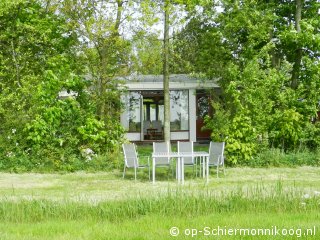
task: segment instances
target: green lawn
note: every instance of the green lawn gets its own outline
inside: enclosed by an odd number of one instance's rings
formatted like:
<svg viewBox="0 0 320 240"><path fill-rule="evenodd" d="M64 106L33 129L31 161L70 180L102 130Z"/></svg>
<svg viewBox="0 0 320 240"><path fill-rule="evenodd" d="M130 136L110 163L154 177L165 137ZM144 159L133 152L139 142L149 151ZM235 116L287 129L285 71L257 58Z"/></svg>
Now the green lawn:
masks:
<svg viewBox="0 0 320 240"><path fill-rule="evenodd" d="M18 174L0 173L0 239L137 239L295 239L299 236L303 239L319 239L320 235L320 168L312 167L299 167L297 168L271 168L267 169L251 168L228 168L225 176L218 179L212 174L208 186L202 178L194 178L191 168L187 170L185 185L178 185L172 177L168 178L166 169L157 169L158 179L155 185L149 181L146 172L139 172L138 181L134 182L131 170L123 181L120 171L93 173L80 172L65 174ZM211 232L218 228L222 229L275 229L289 231L285 237L281 235L268 236L256 235L248 235L244 236L236 235L213 236ZM173 227L177 227L180 231L178 237L171 237L169 230ZM307 232L308 227L310 231L315 228L316 232Z"/></svg>

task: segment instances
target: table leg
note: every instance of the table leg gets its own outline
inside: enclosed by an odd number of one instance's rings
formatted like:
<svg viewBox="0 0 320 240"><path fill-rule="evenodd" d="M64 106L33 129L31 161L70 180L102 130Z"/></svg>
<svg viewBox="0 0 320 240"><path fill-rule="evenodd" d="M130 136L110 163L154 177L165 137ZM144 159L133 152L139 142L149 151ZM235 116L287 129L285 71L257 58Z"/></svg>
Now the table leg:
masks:
<svg viewBox="0 0 320 240"><path fill-rule="evenodd" d="M198 158L196 157L193 159L195 160L196 170L196 178L197 176L197 175L198 171L197 173L198 167Z"/></svg>
<svg viewBox="0 0 320 240"><path fill-rule="evenodd" d="M152 167L152 179L154 184L155 182L155 158L153 158L152 164L153 162Z"/></svg>
<svg viewBox="0 0 320 240"><path fill-rule="evenodd" d="M180 157L178 157L177 160L177 173L178 171L177 177L178 183L180 183L181 177L181 166Z"/></svg>
<svg viewBox="0 0 320 240"><path fill-rule="evenodd" d="M205 178L206 174L206 157L202 157L202 162L203 170L202 168L203 174L203 178Z"/></svg>
<svg viewBox="0 0 320 240"><path fill-rule="evenodd" d="M206 177L207 179L206 180L208 184L209 180L209 157L206 157L206 169L207 173L206 171Z"/></svg>
<svg viewBox="0 0 320 240"><path fill-rule="evenodd" d="M178 180L178 159L176 159L176 180Z"/></svg>
<svg viewBox="0 0 320 240"><path fill-rule="evenodd" d="M183 185L184 183L184 159L182 156L181 161L181 181Z"/></svg>
<svg viewBox="0 0 320 240"><path fill-rule="evenodd" d="M201 167L202 162L202 158L200 155L199 160L200 164L199 169L200 173L199 175L201 178L202 172L202 165Z"/></svg>

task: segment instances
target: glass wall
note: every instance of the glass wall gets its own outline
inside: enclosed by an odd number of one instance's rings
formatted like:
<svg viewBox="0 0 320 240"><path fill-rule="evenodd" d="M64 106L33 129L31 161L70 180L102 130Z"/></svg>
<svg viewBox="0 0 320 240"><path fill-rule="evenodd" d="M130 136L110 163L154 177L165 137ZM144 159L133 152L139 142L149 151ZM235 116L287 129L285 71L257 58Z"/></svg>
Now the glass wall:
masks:
<svg viewBox="0 0 320 240"><path fill-rule="evenodd" d="M189 103L188 90L172 90L174 91L170 91L170 118L171 126L170 124L171 131L178 131L189 130Z"/></svg>
<svg viewBox="0 0 320 240"><path fill-rule="evenodd" d="M153 128L154 130L156 124L154 123L159 123L159 129L157 129L157 132L162 132L164 120L164 112L163 91L141 91L130 91L125 98L124 102L126 109L126 116L123 123L125 127L128 132L140 132L143 124L143 133L147 135L147 130ZM189 101L188 90L170 90L170 125L171 131L189 131Z"/></svg>
<svg viewBox="0 0 320 240"><path fill-rule="evenodd" d="M163 91L144 91L142 92L143 98L143 128L144 140L163 140L163 111L160 110L163 109Z"/></svg>
<svg viewBox="0 0 320 240"><path fill-rule="evenodd" d="M127 131L132 132L140 132L141 130L141 101L142 97L140 92L130 91L127 96L126 95L125 104L127 116L125 120L126 124L125 125Z"/></svg>

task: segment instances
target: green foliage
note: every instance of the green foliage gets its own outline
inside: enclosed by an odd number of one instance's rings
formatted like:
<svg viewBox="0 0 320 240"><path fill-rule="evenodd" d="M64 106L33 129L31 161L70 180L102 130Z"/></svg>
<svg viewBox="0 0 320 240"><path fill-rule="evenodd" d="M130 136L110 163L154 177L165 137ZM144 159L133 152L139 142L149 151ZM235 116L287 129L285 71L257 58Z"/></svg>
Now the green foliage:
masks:
<svg viewBox="0 0 320 240"><path fill-rule="evenodd" d="M228 162L233 164L242 163L250 160L257 151L258 147L258 141L257 136L256 129L252 127L252 123L250 118L245 114L240 114L229 120L230 112L224 110L216 103L212 104L215 108L215 115L211 118L207 116L205 120L206 127L213 129L211 136L213 141L226 141L226 147L225 149L226 153L226 158Z"/></svg>
<svg viewBox="0 0 320 240"><path fill-rule="evenodd" d="M304 145L302 146L306 146L309 148L313 150L316 150L319 145L320 147L320 122L318 121L314 124L308 124L304 127L303 132L304 135L303 136L300 140L300 144Z"/></svg>
<svg viewBox="0 0 320 240"><path fill-rule="evenodd" d="M219 142L224 141L229 131L230 123L230 110L224 109L221 103L220 105L219 102L212 102L212 106L215 112L214 111L214 116L212 119L210 116L206 116L204 120L205 125L207 129L212 129L211 137L213 141L215 141Z"/></svg>
<svg viewBox="0 0 320 240"><path fill-rule="evenodd" d="M269 148L271 149L266 149L259 152L254 158L249 161L244 162L243 164L252 167L282 167L286 166L287 167L310 166L320 166L320 153L319 149L315 151L311 151L307 149L303 149L299 151L295 152L289 152L285 153L285 152L277 148Z"/></svg>
<svg viewBox="0 0 320 240"><path fill-rule="evenodd" d="M5 4L1 10L0 27L0 75L1 79L0 88L0 130L1 168L13 171L28 171L34 169L72 171L83 169L89 166L88 162L92 160L98 154L104 155L116 151L124 132L118 120L109 120L99 119L96 115L98 106L90 87L91 82L84 78L86 74L86 67L82 61L78 61L79 51L79 43L77 34L64 16L52 12L45 8L37 1L21 1L10 4ZM111 103L110 109L119 109L119 93L115 88L111 88L106 95ZM83 155L83 149L89 149L93 153L89 156ZM66 92L70 96L60 97L60 92Z"/></svg>
<svg viewBox="0 0 320 240"><path fill-rule="evenodd" d="M0 168L16 171L37 168L48 168L72 171L83 168L103 165L103 158L112 165L118 165L117 153L124 131L119 122L121 110L120 93L115 76L128 74L131 70L143 73L161 73L161 44L156 34L141 29L158 22L159 18L153 16L155 9L162 11L159 2L149 1L138 2L134 1L73 1L3 0L0 5L0 155L2 159ZM319 109L320 69L319 64L320 42L318 11L320 3L315 1L303 1L301 19L296 18L299 8L291 1L286 0L281 2L249 0L243 1L224 0L216 2L193 0L177 0L168 5L171 16L171 24L184 28L171 40L171 70L176 73L197 73L219 81L222 91L213 103L215 115L206 119L207 128L212 129L212 140L226 142L227 159L234 164L251 161L261 148L274 147L289 152L304 146L316 150L319 146L319 123L312 121ZM70 94L69 98L58 98L62 90ZM184 23L179 15L183 9L187 14ZM120 35L128 30L131 39ZM223 12L216 12L216 4L223 8ZM142 12L133 15L131 9Z"/></svg>
<svg viewBox="0 0 320 240"><path fill-rule="evenodd" d="M80 126L78 129L78 130L82 137L82 139L88 142L95 142L103 140L106 137L107 133L101 129L104 129L104 123L95 119L87 119L84 126Z"/></svg>
<svg viewBox="0 0 320 240"><path fill-rule="evenodd" d="M252 126L250 118L244 115L241 115L234 117L229 128L229 133L226 139L226 149L228 161L235 163L248 160L252 158L252 156L256 153L257 147L256 135L255 130Z"/></svg>
<svg viewBox="0 0 320 240"><path fill-rule="evenodd" d="M320 44L318 15L319 3L307 1L303 1L301 21L294 18L298 9L292 1L284 1L280 5L273 1L235 1L225 0L218 3L225 9L220 13L215 13L212 9L212 5L201 1L203 12L190 14L190 20L184 29L177 36L175 41L176 51L181 57L186 56L185 61L180 67L186 70L193 71L206 74L209 78L220 79L219 83L222 89L219 102L212 104L215 111L214 115L206 119L207 128L212 129L212 140L217 141L226 141L227 159L234 163L248 162L258 153L258 149L269 147L276 147L286 151L291 151L298 148L302 145L315 149L319 147L317 137L318 126L312 124L311 119L315 117L318 110L320 79L319 60ZM302 28L299 32L298 25Z"/></svg>
<svg viewBox="0 0 320 240"><path fill-rule="evenodd" d="M132 70L137 72L141 74L161 74L162 72L162 53L161 55L162 47L162 43L159 41L158 36L154 35L150 35L145 36L136 36L134 40L134 44L137 49L137 56L132 58L133 62ZM140 34L143 35L145 34Z"/></svg>
<svg viewBox="0 0 320 240"><path fill-rule="evenodd" d="M283 149L287 149L290 144L293 148L298 144L302 137L303 131L303 125L306 123L303 121L301 121L302 115L297 112L293 109L286 109L283 111L275 111L273 122L271 124L270 138L274 140L273 145L278 147L280 145Z"/></svg>

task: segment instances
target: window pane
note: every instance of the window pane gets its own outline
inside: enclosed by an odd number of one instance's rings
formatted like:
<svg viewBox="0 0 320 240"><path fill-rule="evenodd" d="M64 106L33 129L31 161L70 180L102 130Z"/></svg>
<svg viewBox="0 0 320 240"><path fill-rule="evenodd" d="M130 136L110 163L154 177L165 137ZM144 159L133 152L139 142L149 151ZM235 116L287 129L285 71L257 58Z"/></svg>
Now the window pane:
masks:
<svg viewBox="0 0 320 240"><path fill-rule="evenodd" d="M133 132L140 132L141 128L141 123L140 104L141 94L138 92L130 92L127 97L126 105L128 116L127 114L127 119L126 119L128 123L127 126L126 125L128 131Z"/></svg>
<svg viewBox="0 0 320 240"><path fill-rule="evenodd" d="M183 90L179 91L177 90L175 91L170 91L170 106L171 110L170 113L171 131L188 130L189 130L189 117L188 108L189 110L188 101L188 90Z"/></svg>

